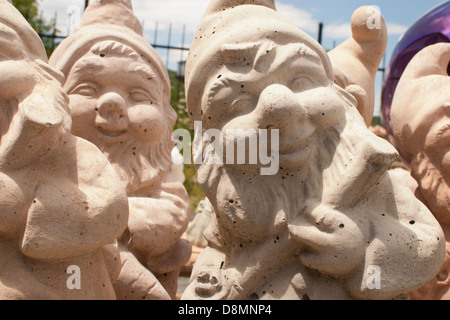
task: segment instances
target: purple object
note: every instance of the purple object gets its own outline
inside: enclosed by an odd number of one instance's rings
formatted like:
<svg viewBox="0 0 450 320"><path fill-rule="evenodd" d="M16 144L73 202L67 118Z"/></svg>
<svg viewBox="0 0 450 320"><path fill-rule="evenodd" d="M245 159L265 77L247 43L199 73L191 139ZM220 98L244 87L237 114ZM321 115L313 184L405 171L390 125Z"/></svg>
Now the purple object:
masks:
<svg viewBox="0 0 450 320"><path fill-rule="evenodd" d="M382 116L392 144L396 146L391 124L390 117L391 106L396 87L406 67L413 57L420 51L427 46L442 42L450 42L450 1L446 1L433 9L420 18L403 36L394 50L385 76L382 97L381 110Z"/></svg>

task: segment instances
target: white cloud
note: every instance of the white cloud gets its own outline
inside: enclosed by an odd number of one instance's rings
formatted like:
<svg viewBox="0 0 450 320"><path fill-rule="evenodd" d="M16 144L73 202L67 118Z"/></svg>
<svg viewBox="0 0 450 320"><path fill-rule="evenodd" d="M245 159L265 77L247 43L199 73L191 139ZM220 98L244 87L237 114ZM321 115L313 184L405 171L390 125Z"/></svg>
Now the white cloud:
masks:
<svg viewBox="0 0 450 320"><path fill-rule="evenodd" d="M338 40L339 39L346 39L351 37L352 35L351 30L351 26L350 22L346 23L338 24L325 25L324 30L324 37L325 37Z"/></svg>
<svg viewBox="0 0 450 320"><path fill-rule="evenodd" d="M184 25L188 33L194 33L210 1L211 0L154 0L150 1L140 0L132 0L134 11L137 16L147 29L153 30L157 21L160 29L167 29L170 23L175 30L181 31ZM291 4L286 4L278 0L277 5L278 12L301 29L310 33L317 33L319 21L313 17L313 13L298 8ZM84 10L85 0L39 0L39 6L40 10L46 19L52 19L56 13L59 28L65 30L66 27L67 15L66 11L69 6L77 6ZM329 25L325 25L324 31L326 36L330 38L341 39L347 38L351 35L350 26L350 22L344 23L334 23ZM399 24L387 22L389 35L396 35L403 34L407 29L407 27Z"/></svg>
<svg viewBox="0 0 450 320"><path fill-rule="evenodd" d="M281 2L277 2L276 6L278 12L288 20L304 31L311 33L317 33L318 31L319 21L313 18L313 15L309 12L298 8L291 4L285 4Z"/></svg>
<svg viewBox="0 0 450 320"><path fill-rule="evenodd" d="M172 23L172 29L181 31L184 25L187 33L194 33L201 20L210 0L154 0L150 1L138 0L132 0L134 11L136 15L148 30L153 30L157 21L160 30L167 29ZM70 6L79 6L83 12L85 0L40 0L39 5L40 11L42 11L45 19L52 19L56 13L59 27L65 30L67 18L67 8ZM297 8L291 4L285 4L281 2L277 2L277 9L279 13L303 30L307 32L317 32L318 28L318 21L314 19L311 13Z"/></svg>
<svg viewBox="0 0 450 320"><path fill-rule="evenodd" d="M388 34L391 36L394 35L401 35L405 33L409 28L408 26L401 25L396 23L388 22L387 23Z"/></svg>
<svg viewBox="0 0 450 320"><path fill-rule="evenodd" d="M84 0L71 0L67 1L55 0L38 0L39 7L39 11L42 16L47 22L52 20L52 19L56 18L56 26L61 34L66 34L69 25L68 20L67 11L70 6L74 6L80 8L80 12L82 12L84 8Z"/></svg>
<svg viewBox="0 0 450 320"><path fill-rule="evenodd" d="M133 4L135 15L141 20L147 28L154 28L156 22L158 22L158 27L165 30L171 24L174 29L181 30L185 25L187 33L194 33L196 30L210 1L206 0L155 0L151 1L133 0Z"/></svg>
<svg viewBox="0 0 450 320"><path fill-rule="evenodd" d="M172 25L171 40L171 44L180 46L182 41L181 32L185 26L186 33L183 46L188 47L210 1L211 0L132 0L135 14L144 26L145 37L152 45L155 40L155 31L156 23L158 23L157 43L161 45L167 45L169 40L169 25ZM315 18L319 13L314 9L306 11L293 5L277 1L277 9L279 13L298 27L312 36L317 37L319 21ZM53 19L57 14L57 27L62 35L66 35L68 30L68 24L67 9L71 6L76 6L80 8L82 13L85 4L85 0L39 0L39 8L46 20ZM343 22L348 19L329 24L325 21L323 38L330 40L341 41L351 37L351 31L350 22ZM404 33L408 27L399 24L387 22L389 35L399 35ZM169 61L182 59L180 51L174 51L170 53ZM166 51L161 49L161 53L165 60L167 59L166 55Z"/></svg>
<svg viewBox="0 0 450 320"><path fill-rule="evenodd" d="M184 25L186 27L186 31L194 33L210 0L155 0L151 1L137 0L132 0L134 12L138 18L144 25L148 29L152 30L157 22L160 29L168 29L170 22L175 30L181 31ZM71 6L78 6L83 12L85 4L85 0L41 0L39 3L39 9L47 21L54 18L56 13L57 19L57 26L61 33L65 33L67 29L67 9Z"/></svg>
<svg viewBox="0 0 450 320"><path fill-rule="evenodd" d="M324 36L331 39L340 40L349 38L352 35L351 30L351 26L350 22L345 22L347 23L325 25L324 30ZM390 36L401 35L407 31L409 27L399 24L390 22L386 22L389 37Z"/></svg>

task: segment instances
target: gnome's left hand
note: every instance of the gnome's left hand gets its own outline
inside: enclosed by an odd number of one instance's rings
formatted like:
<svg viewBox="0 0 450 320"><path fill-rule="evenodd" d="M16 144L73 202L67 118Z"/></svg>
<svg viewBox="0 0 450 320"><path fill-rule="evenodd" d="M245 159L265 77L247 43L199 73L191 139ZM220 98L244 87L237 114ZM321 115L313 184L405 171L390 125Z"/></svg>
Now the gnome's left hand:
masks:
<svg viewBox="0 0 450 320"><path fill-rule="evenodd" d="M306 246L300 255L300 259L303 264L308 267L331 275L338 276L346 275L357 269L364 259L366 238L359 225L349 217L324 205L322 205L312 210L307 210L301 218L296 223L289 226L290 233L293 238Z"/></svg>

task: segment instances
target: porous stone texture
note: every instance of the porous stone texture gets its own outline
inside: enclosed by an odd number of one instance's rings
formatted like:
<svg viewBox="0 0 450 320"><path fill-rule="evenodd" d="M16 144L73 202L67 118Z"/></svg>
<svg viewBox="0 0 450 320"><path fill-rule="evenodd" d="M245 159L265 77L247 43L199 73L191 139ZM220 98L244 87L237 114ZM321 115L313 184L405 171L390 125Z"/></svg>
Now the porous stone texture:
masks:
<svg viewBox="0 0 450 320"><path fill-rule="evenodd" d="M214 208L213 219L205 233L208 243L195 264L190 283L181 299L405 299L412 292L430 281L439 271L445 256L445 237L439 224L424 204L415 198L414 194L391 175L388 168L398 155L392 145L372 133L358 110L356 98L336 84L332 64L325 50L313 39L276 12L274 1L220 1L212 0L199 27L188 58L186 74L187 106L193 122L202 122L202 130L197 130L196 141L203 141L200 151L208 151L211 157L198 166L198 180ZM215 158L210 146L217 146L223 142L202 137L211 129L219 130L224 136L233 131L237 140L244 141L250 137L245 134L253 129L260 142L265 129L268 136L275 137L278 129L279 140L259 148L280 161L275 174L262 174L266 164L259 159L256 164L229 161ZM247 159L252 155L247 147Z"/></svg>
<svg viewBox="0 0 450 320"><path fill-rule="evenodd" d="M172 152L174 145L172 141L172 128L176 120L176 114L170 104L170 80L165 66L158 54L143 37L141 25L133 12L130 0L106 0L102 1L91 1L82 18L80 29L60 44L50 59L50 63L66 75L64 88L70 99L69 109L73 119L73 133L94 143L107 157L119 175L127 192L130 210L128 228L119 238L122 263L122 270L115 287L119 299L175 299L177 291L177 280L181 267L190 259L192 245L181 237L188 225L190 218L188 195L179 177L173 174Z"/></svg>
<svg viewBox="0 0 450 320"><path fill-rule="evenodd" d="M71 118L69 114L67 97L62 88L63 74L49 66L44 47L38 35L9 1L0 0L0 99L2 107L0 157L0 300L73 300L80 299L107 300L116 298L113 284L119 275L120 261L116 239L126 228L128 216L128 204L125 190L116 172L103 154L92 143L71 134Z"/></svg>

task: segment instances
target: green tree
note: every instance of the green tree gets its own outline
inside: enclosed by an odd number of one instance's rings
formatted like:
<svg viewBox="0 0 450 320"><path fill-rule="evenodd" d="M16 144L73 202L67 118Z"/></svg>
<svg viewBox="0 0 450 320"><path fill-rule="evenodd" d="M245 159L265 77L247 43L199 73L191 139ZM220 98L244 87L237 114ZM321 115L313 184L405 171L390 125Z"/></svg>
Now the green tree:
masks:
<svg viewBox="0 0 450 320"><path fill-rule="evenodd" d="M193 126L189 117L186 105L185 89L184 84L184 79L177 77L176 72L169 70L169 73L172 86L171 95L171 104L177 114L177 121L173 129L173 130L180 129L184 129L189 131L193 140L194 135ZM191 212L194 213L199 202L205 198L205 195L198 183L196 169L193 164L185 164L184 169L185 178L186 178L184 185L189 195Z"/></svg>
<svg viewBox="0 0 450 320"><path fill-rule="evenodd" d="M38 6L38 0L13 0L12 3L30 24L36 32L40 35L46 49L47 55L50 56L56 46L53 36L56 34L55 23L54 19L51 21L46 21L39 15Z"/></svg>

